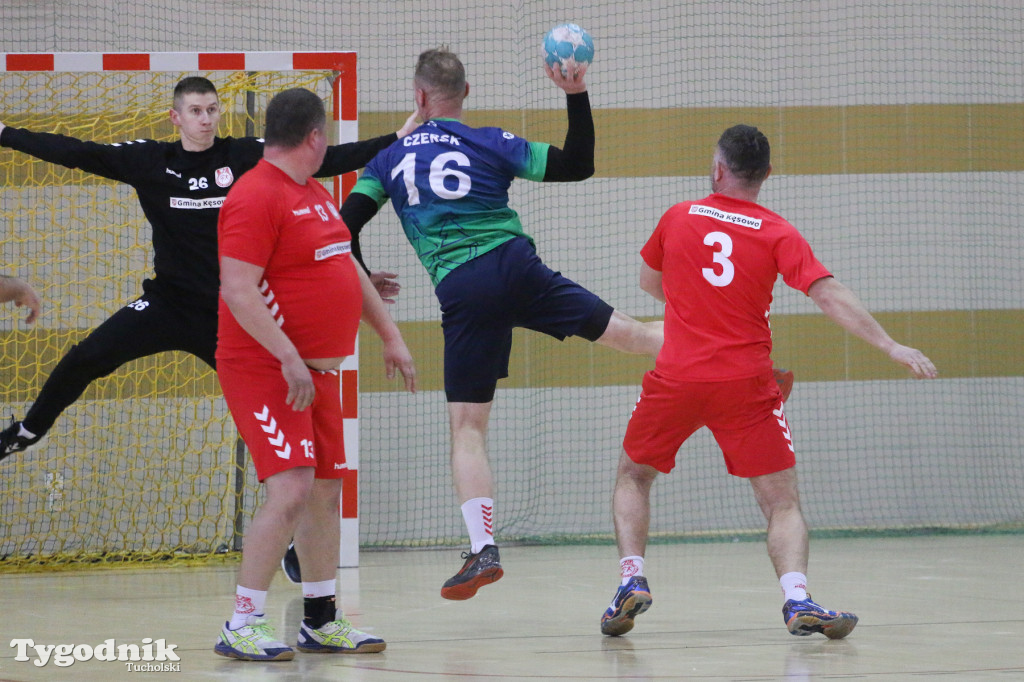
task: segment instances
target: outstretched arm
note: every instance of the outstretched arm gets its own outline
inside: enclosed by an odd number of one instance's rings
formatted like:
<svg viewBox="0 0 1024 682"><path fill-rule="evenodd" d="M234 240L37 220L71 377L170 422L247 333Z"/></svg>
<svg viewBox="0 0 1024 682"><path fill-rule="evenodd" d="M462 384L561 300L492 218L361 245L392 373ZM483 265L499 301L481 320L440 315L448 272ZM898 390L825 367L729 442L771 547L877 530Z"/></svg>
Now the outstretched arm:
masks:
<svg viewBox="0 0 1024 682"><path fill-rule="evenodd" d="M397 140L409 134L417 127L416 120L419 111L414 111L406 120L402 127L396 132L371 139L329 146L321 166L314 175L319 178L330 177L357 170L363 167L381 151Z"/></svg>
<svg viewBox="0 0 1024 682"><path fill-rule="evenodd" d="M362 316L371 326L380 337L383 343L383 351L386 375L388 379L394 378L396 368L402 374L406 389L411 392L416 392L416 372L413 359L397 326L388 313L384 304L369 277L363 269L357 267L362 289L363 311Z"/></svg>
<svg viewBox="0 0 1024 682"><path fill-rule="evenodd" d="M12 300L16 306L28 306L30 311L25 321L29 324L34 323L40 314L42 307L39 297L29 284L18 278L0 274L0 302L6 303ZM0 124L0 132L2 132L2 124Z"/></svg>
<svg viewBox="0 0 1024 682"><path fill-rule="evenodd" d="M138 177L139 150L145 143L137 141L117 145L96 143L58 134L35 132L20 128L11 127L0 123L0 146L7 147L45 161L94 174L117 181L130 183ZM157 143L149 142L150 148Z"/></svg>
<svg viewBox="0 0 1024 682"><path fill-rule="evenodd" d="M891 338L877 321L867 310L853 292L832 277L824 277L814 282L808 290L808 294L819 308L831 319L844 329L886 353L893 361L908 367L917 378L933 378L937 376L937 371L930 359L918 350L898 343Z"/></svg>

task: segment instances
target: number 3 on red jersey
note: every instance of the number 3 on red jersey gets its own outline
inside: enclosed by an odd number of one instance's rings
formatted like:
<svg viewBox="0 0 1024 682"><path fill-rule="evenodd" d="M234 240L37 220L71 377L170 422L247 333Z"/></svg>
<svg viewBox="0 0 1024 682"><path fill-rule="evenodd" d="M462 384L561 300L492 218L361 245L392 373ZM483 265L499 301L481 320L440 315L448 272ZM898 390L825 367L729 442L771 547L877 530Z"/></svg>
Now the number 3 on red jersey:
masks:
<svg viewBox="0 0 1024 682"><path fill-rule="evenodd" d="M733 245L731 237L724 232L709 232L703 240L704 244L713 248L712 260L718 268L702 268L702 276L715 287L724 287L731 283L735 274L735 269L733 264L729 259L732 253ZM717 272L720 267L721 272Z"/></svg>

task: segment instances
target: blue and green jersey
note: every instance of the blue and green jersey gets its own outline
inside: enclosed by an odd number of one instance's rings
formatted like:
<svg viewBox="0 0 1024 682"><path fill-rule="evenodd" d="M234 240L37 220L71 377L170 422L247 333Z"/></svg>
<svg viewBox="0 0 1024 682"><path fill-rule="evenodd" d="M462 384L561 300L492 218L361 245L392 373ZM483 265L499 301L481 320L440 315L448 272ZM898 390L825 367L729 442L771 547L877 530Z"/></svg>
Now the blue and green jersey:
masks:
<svg viewBox="0 0 1024 682"><path fill-rule="evenodd" d="M472 128L455 119L435 119L419 127L407 137L400 139L378 154L368 165L352 191L370 196L380 207L390 198L407 236L435 286L452 270L518 236L525 236L518 214L508 206L508 190L514 178L542 181L545 175L549 144L530 142L495 127Z"/></svg>

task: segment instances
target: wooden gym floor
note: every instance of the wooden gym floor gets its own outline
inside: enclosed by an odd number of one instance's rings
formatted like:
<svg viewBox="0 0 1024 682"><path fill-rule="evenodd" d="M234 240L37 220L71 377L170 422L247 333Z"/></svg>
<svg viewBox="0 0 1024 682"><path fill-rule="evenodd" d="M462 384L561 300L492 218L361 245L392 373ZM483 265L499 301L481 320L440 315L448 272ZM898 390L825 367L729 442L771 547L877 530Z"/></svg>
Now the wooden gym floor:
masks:
<svg viewBox="0 0 1024 682"><path fill-rule="evenodd" d="M617 555L612 546L503 547L504 578L465 603L445 601L438 594L441 583L461 565L458 550L363 552L361 568L340 570L340 601L352 621L389 642L385 653L344 656L297 654L293 662L249 663L219 657L211 651L219 628L231 610L235 567L84 571L71 573L0 575L0 680L137 680L144 679L317 681L454 680L903 680L1024 680L1024 535L986 535L812 540L809 582L813 597L826 608L850 610L861 616L859 626L846 640L830 641L819 635L797 639L786 632L781 615L782 598L761 542L652 545L646 566L655 602L629 635L604 638L597 625L617 585ZM17 660L13 639L31 639L37 644L141 643L146 637L175 645L180 671L129 671L125 663L93 660L62 667ZM279 574L269 595L268 616L285 642L293 643L302 611L299 589Z"/></svg>

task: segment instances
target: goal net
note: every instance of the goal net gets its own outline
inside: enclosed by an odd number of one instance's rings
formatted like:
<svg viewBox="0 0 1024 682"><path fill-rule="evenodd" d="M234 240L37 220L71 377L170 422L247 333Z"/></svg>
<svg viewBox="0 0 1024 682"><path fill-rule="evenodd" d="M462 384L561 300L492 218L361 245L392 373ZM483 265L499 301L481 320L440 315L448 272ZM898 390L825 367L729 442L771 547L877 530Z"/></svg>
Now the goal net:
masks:
<svg viewBox="0 0 1024 682"><path fill-rule="evenodd" d="M257 503L258 485L221 396L215 373L195 356L174 352L141 359L92 384L40 443L0 463L0 566L19 567L89 561L146 561L178 557L201 557L240 548L241 536ZM25 326L20 311L2 315L0 331L0 403L20 420L56 363L75 342L141 293L141 280L153 275L150 230L131 187L41 161L9 149L0 149L0 218L5 229L2 254L5 272L28 280L40 293L46 312L34 326ZM223 108L219 136L261 135L268 98L288 87L304 87L320 94L338 121L341 92L355 93L354 53L270 53L206 54L155 53L151 54L6 55L7 70L0 72L4 124L100 142L177 139L168 117L173 86L186 75L205 75L217 86ZM355 130L353 119L338 126L341 137Z"/></svg>

